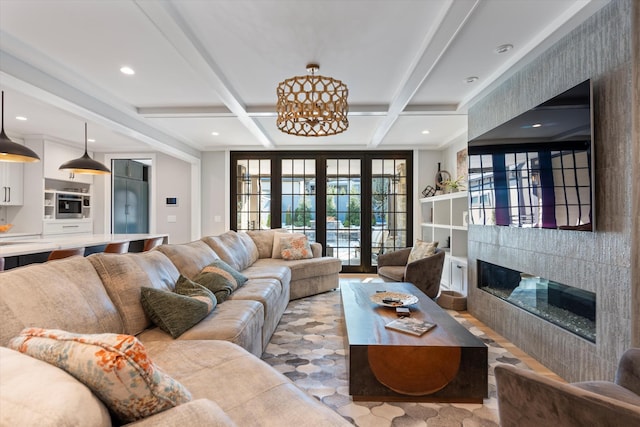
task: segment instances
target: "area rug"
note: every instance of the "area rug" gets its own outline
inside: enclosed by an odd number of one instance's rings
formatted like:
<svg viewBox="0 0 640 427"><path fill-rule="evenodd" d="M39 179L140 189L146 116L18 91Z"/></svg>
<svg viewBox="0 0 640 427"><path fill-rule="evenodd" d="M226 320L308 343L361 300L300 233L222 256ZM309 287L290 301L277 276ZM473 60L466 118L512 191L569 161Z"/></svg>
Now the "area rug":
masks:
<svg viewBox="0 0 640 427"><path fill-rule="evenodd" d="M466 427L483 426L490 427L499 425L493 367L499 364L509 364L528 369L523 363L454 311L448 312L474 334L484 341L488 347L489 375L489 397L481 404L412 403L396 402L353 402L348 393L347 360L344 344L341 306L339 291L334 291L294 301L289 304L263 356L263 360L288 377L299 387L326 404L354 425L361 426L391 426Z"/></svg>

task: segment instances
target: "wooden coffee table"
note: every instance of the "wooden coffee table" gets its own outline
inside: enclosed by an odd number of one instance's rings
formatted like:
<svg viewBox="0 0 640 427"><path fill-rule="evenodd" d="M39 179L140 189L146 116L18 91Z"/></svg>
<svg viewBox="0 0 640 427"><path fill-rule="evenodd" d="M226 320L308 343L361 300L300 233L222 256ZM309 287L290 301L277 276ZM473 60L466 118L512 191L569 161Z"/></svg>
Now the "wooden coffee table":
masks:
<svg viewBox="0 0 640 427"><path fill-rule="evenodd" d="M370 283L349 282L340 285L346 329L346 336L349 352L349 391L354 401L403 401L480 403L488 394L488 375L487 346L472 334L432 300L410 283L374 282ZM384 328L386 323L398 318L394 308L378 305L370 300L377 291L399 292L418 296L419 302L409 307L413 318L421 319L438 324L435 328L419 337Z"/></svg>

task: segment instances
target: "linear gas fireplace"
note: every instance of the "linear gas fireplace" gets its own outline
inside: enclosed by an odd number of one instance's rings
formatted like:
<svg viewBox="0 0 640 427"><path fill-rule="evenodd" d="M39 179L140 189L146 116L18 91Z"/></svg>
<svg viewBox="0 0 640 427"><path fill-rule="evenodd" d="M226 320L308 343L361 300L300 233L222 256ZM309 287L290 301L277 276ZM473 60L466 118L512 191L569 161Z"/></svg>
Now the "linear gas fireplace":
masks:
<svg viewBox="0 0 640 427"><path fill-rule="evenodd" d="M594 293L555 282L536 276L478 260L478 288L506 301L594 343L596 339L596 297Z"/></svg>

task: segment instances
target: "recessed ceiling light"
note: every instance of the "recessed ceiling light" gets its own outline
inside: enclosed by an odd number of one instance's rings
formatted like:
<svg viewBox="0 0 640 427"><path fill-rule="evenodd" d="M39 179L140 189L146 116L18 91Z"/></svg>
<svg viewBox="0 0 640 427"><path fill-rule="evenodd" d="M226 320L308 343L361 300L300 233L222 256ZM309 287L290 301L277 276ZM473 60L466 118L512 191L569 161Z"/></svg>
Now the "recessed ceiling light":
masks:
<svg viewBox="0 0 640 427"><path fill-rule="evenodd" d="M16 120L25 121L27 120L27 118L23 116L16 116Z"/></svg>
<svg viewBox="0 0 640 427"><path fill-rule="evenodd" d="M476 82L479 78L476 76L470 76L466 78L465 77L465 82L468 83L472 83Z"/></svg>
<svg viewBox="0 0 640 427"><path fill-rule="evenodd" d="M219 136L219 132L214 132L216 131L212 132L211 131L211 135L215 136Z"/></svg>
<svg viewBox="0 0 640 427"><path fill-rule="evenodd" d="M533 128L537 128L542 127L542 124L540 123L534 123L536 124L532 124L531 127Z"/></svg>
<svg viewBox="0 0 640 427"><path fill-rule="evenodd" d="M120 68L120 70L123 74L130 75L134 75L135 73L135 71L131 68L127 66L124 66Z"/></svg>
<svg viewBox="0 0 640 427"><path fill-rule="evenodd" d="M504 44L499 46L494 51L499 54L505 53L513 49L513 45L511 44Z"/></svg>
<svg viewBox="0 0 640 427"><path fill-rule="evenodd" d="M89 142L94 142L97 140L90 138L86 140Z"/></svg>
<svg viewBox="0 0 640 427"><path fill-rule="evenodd" d="M421 133L425 135L430 133L430 131L428 130L423 130Z"/></svg>

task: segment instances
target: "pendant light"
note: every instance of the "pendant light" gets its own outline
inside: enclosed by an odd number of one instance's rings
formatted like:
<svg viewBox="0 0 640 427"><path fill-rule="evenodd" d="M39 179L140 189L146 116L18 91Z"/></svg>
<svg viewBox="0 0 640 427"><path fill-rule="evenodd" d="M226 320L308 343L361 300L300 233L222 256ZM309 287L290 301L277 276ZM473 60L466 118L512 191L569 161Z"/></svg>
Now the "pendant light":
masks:
<svg viewBox="0 0 640 427"><path fill-rule="evenodd" d="M12 141L5 133L4 128L4 91L2 91L2 118L0 134L0 161L7 162L36 162L40 161L39 156L33 151L24 145L22 145Z"/></svg>
<svg viewBox="0 0 640 427"><path fill-rule="evenodd" d="M101 163L93 159L88 155L87 148L87 123L85 123L85 151L83 156L69 161L63 164L59 168L59 170L67 170L73 173L80 174L102 175L112 173L109 169Z"/></svg>

